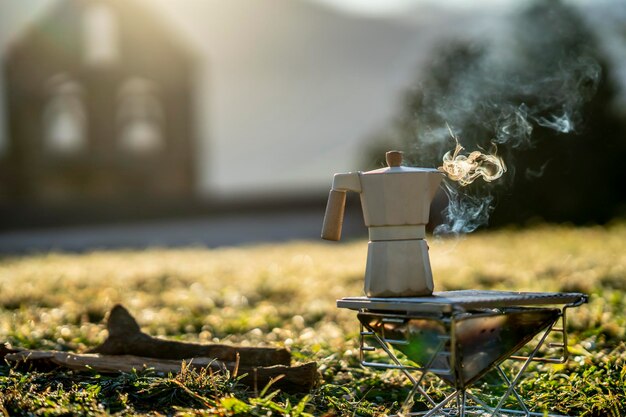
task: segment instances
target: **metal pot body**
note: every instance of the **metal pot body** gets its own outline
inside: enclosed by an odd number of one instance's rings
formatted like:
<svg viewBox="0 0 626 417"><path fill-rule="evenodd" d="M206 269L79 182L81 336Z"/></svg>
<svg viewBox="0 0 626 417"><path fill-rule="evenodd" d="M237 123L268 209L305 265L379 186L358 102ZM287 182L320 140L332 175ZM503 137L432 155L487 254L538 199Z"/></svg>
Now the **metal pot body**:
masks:
<svg viewBox="0 0 626 417"><path fill-rule="evenodd" d="M428 245L424 239L414 239L410 240L380 241L369 241L368 249L364 288L365 294L369 297L401 297L430 295L433 291L433 280L428 251Z"/></svg>
<svg viewBox="0 0 626 417"><path fill-rule="evenodd" d="M402 166L402 152L391 151L386 154L388 167L366 172L335 173L329 197L322 230L322 238L329 240L340 240L346 192L359 192L363 211L364 221L369 230L370 239L365 277L365 293L371 297L396 297L430 295L433 290L433 281L427 245L424 239L425 227L429 220L430 204L436 193L443 178L443 174L435 169Z"/></svg>
<svg viewBox="0 0 626 417"><path fill-rule="evenodd" d="M360 195L365 225L369 227L374 226L423 225L428 224L429 218L430 204L437 190L442 179L442 174L438 172L423 171L425 172L390 172L374 174L365 173L360 175L361 190Z"/></svg>

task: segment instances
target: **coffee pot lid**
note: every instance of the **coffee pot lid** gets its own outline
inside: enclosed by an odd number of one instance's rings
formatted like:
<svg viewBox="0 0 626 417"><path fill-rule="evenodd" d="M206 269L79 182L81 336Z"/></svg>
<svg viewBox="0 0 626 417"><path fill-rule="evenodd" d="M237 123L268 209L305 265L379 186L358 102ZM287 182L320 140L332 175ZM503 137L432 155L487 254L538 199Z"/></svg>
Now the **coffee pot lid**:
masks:
<svg viewBox="0 0 626 417"><path fill-rule="evenodd" d="M439 173L441 172L434 168L408 167L402 165L403 159L403 152L394 150L386 152L386 161L388 166L383 168L365 172L362 173L363 175L376 174L410 173Z"/></svg>

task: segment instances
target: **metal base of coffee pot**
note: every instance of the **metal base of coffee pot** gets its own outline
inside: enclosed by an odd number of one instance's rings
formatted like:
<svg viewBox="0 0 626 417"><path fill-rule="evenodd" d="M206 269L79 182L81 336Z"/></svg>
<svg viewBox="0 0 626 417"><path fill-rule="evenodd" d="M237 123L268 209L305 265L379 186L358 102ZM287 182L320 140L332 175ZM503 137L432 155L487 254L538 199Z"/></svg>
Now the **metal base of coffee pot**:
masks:
<svg viewBox="0 0 626 417"><path fill-rule="evenodd" d="M375 241L369 241L365 281L365 294L369 297L406 297L430 295L433 291L433 280L428 252L428 246L425 240L421 239L411 240Z"/></svg>

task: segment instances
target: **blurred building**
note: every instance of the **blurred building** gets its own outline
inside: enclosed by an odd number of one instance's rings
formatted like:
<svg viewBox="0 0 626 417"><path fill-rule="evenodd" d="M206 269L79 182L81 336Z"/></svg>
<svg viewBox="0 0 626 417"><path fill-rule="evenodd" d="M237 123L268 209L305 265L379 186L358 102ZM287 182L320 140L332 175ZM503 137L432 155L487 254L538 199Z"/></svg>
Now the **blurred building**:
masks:
<svg viewBox="0 0 626 417"><path fill-rule="evenodd" d="M5 98L7 117L8 143L0 164L0 194L2 199L22 206L59 207L64 205L137 202L153 200L163 201L190 198L195 188L192 106L194 55L166 28L164 23L135 2L123 0L64 0L55 4L53 8L19 37L4 54Z"/></svg>
<svg viewBox="0 0 626 417"><path fill-rule="evenodd" d="M385 131L404 104L407 91L419 90L424 68L442 56L440 47L457 38L478 44L498 40L509 27L505 7L446 7L446 2L415 1L414 7L396 15L356 15L330 7L316 0L23 0L0 3L0 51L3 57L3 73L0 79L0 228L71 223L99 209L107 219L148 216L202 214L214 208L314 204L322 209L334 173L373 168L372 144L378 132ZM624 25L615 8L604 8L605 13L595 13L591 4L584 16L597 18L617 53L611 56L626 57L621 38L615 36ZM623 58L612 66L623 68Z"/></svg>
<svg viewBox="0 0 626 417"><path fill-rule="evenodd" d="M368 136L385 124L396 108L399 95L414 77L416 59L434 39L427 33L420 37L412 25L385 18L350 15L304 0L189 0L178 2L143 0L27 0L7 6L8 17L0 12L0 47L5 58L0 88L0 158L0 225L17 227L91 221L95 209L105 218L195 214L221 207L324 203L333 173L368 167L363 160ZM15 17L22 13L21 23Z"/></svg>

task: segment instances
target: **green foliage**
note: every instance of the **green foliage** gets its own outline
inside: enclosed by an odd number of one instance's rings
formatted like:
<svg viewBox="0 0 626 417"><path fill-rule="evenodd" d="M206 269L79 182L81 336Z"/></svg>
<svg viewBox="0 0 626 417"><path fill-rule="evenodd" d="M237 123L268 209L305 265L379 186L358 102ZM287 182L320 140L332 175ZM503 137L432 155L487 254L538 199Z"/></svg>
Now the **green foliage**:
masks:
<svg viewBox="0 0 626 417"><path fill-rule="evenodd" d="M240 248L95 252L86 254L47 254L0 259L0 340L22 347L84 351L103 341L106 335L103 318L115 302L126 305L148 333L194 342L289 346L295 362L317 361L322 380L320 386L308 394L292 395L276 390L271 384L256 391L239 384L239 377L184 368L178 375L159 375L149 370L122 375L105 375L67 371L33 372L0 364L0 415L20 416L101 415L242 416L376 416L398 412L411 387L399 372L383 372L360 367L358 353L358 324L354 313L335 308L336 298L361 294L366 242L358 241L335 245L301 242ZM570 311L567 323L572 356L566 365L533 364L519 391L534 410L593 417L626 415L626 268L626 224L616 224L606 227L575 228L563 226L545 226L474 234L458 240L428 239L437 290L477 288L529 291L581 291L591 293L590 303ZM425 382L428 393L440 399L448 388L433 377ZM496 391L504 389L498 377L490 374L482 382ZM426 405L417 397L412 410L423 410Z"/></svg>

